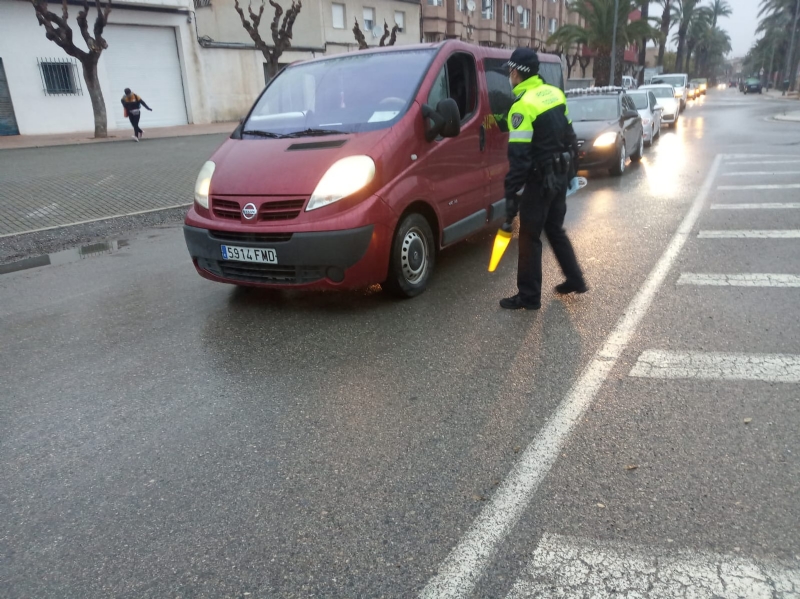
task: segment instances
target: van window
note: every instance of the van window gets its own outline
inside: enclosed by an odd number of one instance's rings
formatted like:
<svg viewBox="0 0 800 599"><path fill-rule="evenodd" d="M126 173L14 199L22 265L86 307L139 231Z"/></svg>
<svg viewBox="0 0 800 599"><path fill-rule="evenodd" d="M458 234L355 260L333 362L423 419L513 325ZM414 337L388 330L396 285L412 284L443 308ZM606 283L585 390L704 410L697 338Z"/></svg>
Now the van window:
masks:
<svg viewBox="0 0 800 599"><path fill-rule="evenodd" d="M435 82L429 94L427 104L435 109L440 101L446 98L453 98L458 106L462 123L474 114L477 104L477 82L475 62L471 55L459 53L450 57L445 65L438 74Z"/></svg>
<svg viewBox="0 0 800 599"><path fill-rule="evenodd" d="M540 62L539 74L545 83L559 88L563 90L564 86L563 81L563 73L560 63Z"/></svg>
<svg viewBox="0 0 800 599"><path fill-rule="evenodd" d="M508 69L506 66L506 60L488 58L484 60L484 67L487 83L490 107L491 112L501 131L508 132L507 116L515 100L515 96L508 78Z"/></svg>
<svg viewBox="0 0 800 599"><path fill-rule="evenodd" d="M283 135L311 129L328 129L349 133L384 128L392 125L406 113L434 56L435 50L424 49L370 54L353 53L326 60L301 63L287 67L271 83L258 100L243 128L247 130Z"/></svg>

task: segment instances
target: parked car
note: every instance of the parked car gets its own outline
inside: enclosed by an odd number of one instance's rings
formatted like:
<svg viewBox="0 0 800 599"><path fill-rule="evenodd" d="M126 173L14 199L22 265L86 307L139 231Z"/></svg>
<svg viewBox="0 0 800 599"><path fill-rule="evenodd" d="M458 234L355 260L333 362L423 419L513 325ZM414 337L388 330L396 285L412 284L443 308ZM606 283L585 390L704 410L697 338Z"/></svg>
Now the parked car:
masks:
<svg viewBox="0 0 800 599"><path fill-rule="evenodd" d="M636 89L636 80L631 76L623 76L622 81L622 87L627 90L632 89Z"/></svg>
<svg viewBox="0 0 800 599"><path fill-rule="evenodd" d="M699 98L701 96L698 86L694 83L689 82L687 89L687 96L688 100L694 100Z"/></svg>
<svg viewBox="0 0 800 599"><path fill-rule="evenodd" d="M701 95L706 95L708 87L708 78L695 78L690 81L690 83L694 83L697 87Z"/></svg>
<svg viewBox="0 0 800 599"><path fill-rule="evenodd" d="M636 163L643 157L644 145L644 136L641 117L632 100L622 88L593 88L589 90L575 90L568 92L568 106L574 129L578 139L580 167L584 169L608 169L612 175L619 176L624 173L628 157Z"/></svg>
<svg viewBox="0 0 800 599"><path fill-rule="evenodd" d="M680 100L681 110L685 109L688 98L688 87L689 83L687 74L684 73L680 74L660 75L651 79L651 84L668 84L673 86L676 91L676 97Z"/></svg>
<svg viewBox="0 0 800 599"><path fill-rule="evenodd" d="M634 104L642 120L644 145L648 147L652 145L653 141L660 136L662 107L658 105L656 98L652 91L644 89L628 91L627 94Z"/></svg>
<svg viewBox="0 0 800 599"><path fill-rule="evenodd" d="M761 81L757 78L749 78L745 80L743 92L746 94L751 93L762 93L762 85Z"/></svg>
<svg viewBox="0 0 800 599"><path fill-rule="evenodd" d="M680 102L676 95L675 88L668 84L657 84L641 87L638 91L648 91L653 93L659 106L663 108L661 116L661 123L673 128L678 121L680 113Z"/></svg>
<svg viewBox="0 0 800 599"><path fill-rule="evenodd" d="M515 100L505 67L512 50L490 49L454 40L436 44L387 47L321 58L288 65L265 88L248 115L199 172L194 204L186 216L184 231L187 246L197 272L209 280L239 285L284 288L357 288L379 283L398 296L411 297L422 292L430 279L438 250L505 219L504 178L508 170L507 153L508 132L504 115ZM547 82L563 87L560 58L540 53L540 73Z"/></svg>

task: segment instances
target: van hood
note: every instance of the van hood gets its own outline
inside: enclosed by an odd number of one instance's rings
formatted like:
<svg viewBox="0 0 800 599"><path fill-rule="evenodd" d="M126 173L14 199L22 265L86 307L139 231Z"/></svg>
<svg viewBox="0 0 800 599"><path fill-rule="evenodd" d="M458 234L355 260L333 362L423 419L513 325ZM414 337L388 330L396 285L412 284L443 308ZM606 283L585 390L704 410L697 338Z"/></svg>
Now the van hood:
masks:
<svg viewBox="0 0 800 599"><path fill-rule="evenodd" d="M573 128L578 139L590 141L595 139L601 134L607 131L619 131L619 121L613 120L611 121L585 121L573 122Z"/></svg>
<svg viewBox="0 0 800 599"><path fill-rule="evenodd" d="M375 148L387 133L386 129L364 133L281 139L229 139L216 151L211 159L216 165L209 192L214 195L271 196L292 195L311 195L322 177L331 165L341 158L356 155L372 155Z"/></svg>

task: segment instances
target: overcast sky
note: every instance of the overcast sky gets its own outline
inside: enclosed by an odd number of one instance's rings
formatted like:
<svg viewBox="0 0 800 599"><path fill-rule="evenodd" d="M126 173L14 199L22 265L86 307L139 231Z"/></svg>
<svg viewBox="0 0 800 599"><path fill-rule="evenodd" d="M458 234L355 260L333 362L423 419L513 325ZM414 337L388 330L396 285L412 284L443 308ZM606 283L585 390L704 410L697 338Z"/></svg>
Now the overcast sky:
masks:
<svg viewBox="0 0 800 599"><path fill-rule="evenodd" d="M728 0L733 12L731 16L720 20L719 26L727 31L731 38L732 49L731 58L745 55L755 40L755 30L757 23L760 0ZM650 10L651 16L660 16L662 8L652 3ZM710 4L710 0L704 0L702 4Z"/></svg>

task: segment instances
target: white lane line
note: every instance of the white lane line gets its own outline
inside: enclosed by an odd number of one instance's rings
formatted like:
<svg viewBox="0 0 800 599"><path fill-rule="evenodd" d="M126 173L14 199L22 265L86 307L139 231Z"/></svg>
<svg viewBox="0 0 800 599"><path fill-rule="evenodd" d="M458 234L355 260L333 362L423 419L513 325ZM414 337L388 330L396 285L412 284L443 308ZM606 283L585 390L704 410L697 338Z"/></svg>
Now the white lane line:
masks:
<svg viewBox="0 0 800 599"><path fill-rule="evenodd" d="M645 547L617 542L599 541L544 534L524 573L516 582L506 599L610 597L660 599L691 597L695 599L762 599L798 597L800 588L800 568L796 563L786 564L776 561L759 560L708 552Z"/></svg>
<svg viewBox="0 0 800 599"><path fill-rule="evenodd" d="M750 171L748 172L729 172L719 174L722 176L762 176L785 175L800 175L800 172L796 171Z"/></svg>
<svg viewBox="0 0 800 599"><path fill-rule="evenodd" d="M677 285L723 286L756 287L800 287L800 276L796 275L765 273L737 274L714 274L682 273L677 281Z"/></svg>
<svg viewBox="0 0 800 599"><path fill-rule="evenodd" d="M792 183L790 184L766 184L744 185L726 185L718 186L716 190L725 191L733 191L756 190L773 190L796 189L800 189L800 183Z"/></svg>
<svg viewBox="0 0 800 599"><path fill-rule="evenodd" d="M791 239L800 238L800 230L780 229L782 230L703 230L699 231L698 237L708 239L742 239L746 238L761 239Z"/></svg>
<svg viewBox="0 0 800 599"><path fill-rule="evenodd" d="M573 430L592 402L643 318L680 252L689 237L706 201L723 157L718 155L714 160L705 180L689 210L666 249L631 302L602 347L594 356L551 417L530 444L467 532L441 565L436 575L421 592L420 597L430 599L465 597L470 593L493 557L498 546L512 529L530 502L539 485L552 467Z"/></svg>
<svg viewBox="0 0 800 599"><path fill-rule="evenodd" d="M800 383L800 356L784 354L753 354L685 351L647 350L640 355L628 376L645 378L755 381L793 383Z"/></svg>
<svg viewBox="0 0 800 599"><path fill-rule="evenodd" d="M767 165L782 164L800 164L800 160L769 160L767 161L726 161L724 165L748 165L763 164Z"/></svg>
<svg viewBox="0 0 800 599"><path fill-rule="evenodd" d="M710 207L711 210L748 210L765 209L769 210L792 209L800 209L800 203L743 203L739 204L712 204Z"/></svg>

